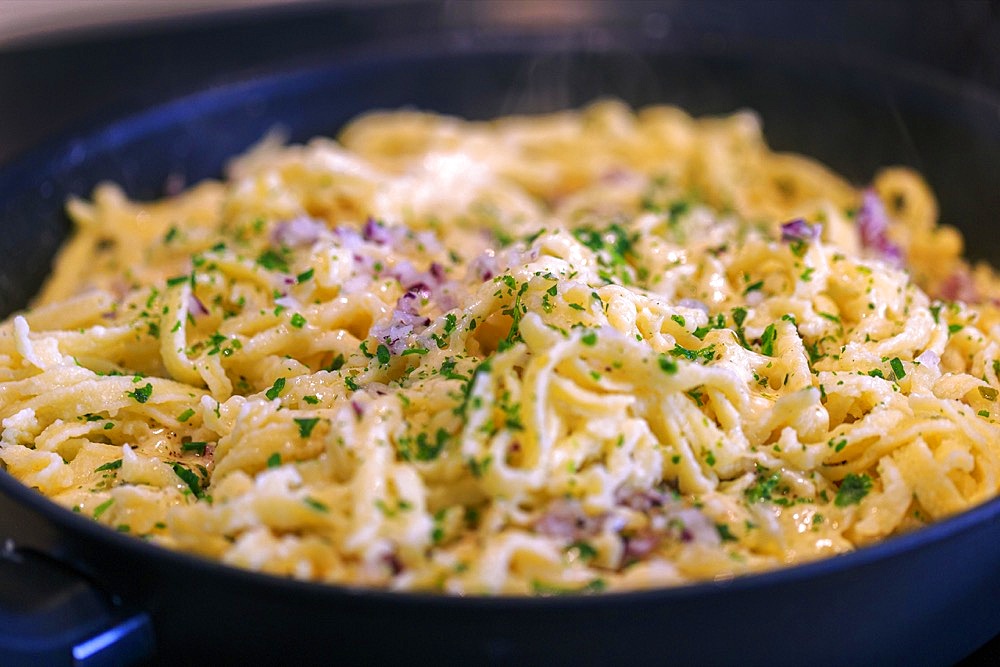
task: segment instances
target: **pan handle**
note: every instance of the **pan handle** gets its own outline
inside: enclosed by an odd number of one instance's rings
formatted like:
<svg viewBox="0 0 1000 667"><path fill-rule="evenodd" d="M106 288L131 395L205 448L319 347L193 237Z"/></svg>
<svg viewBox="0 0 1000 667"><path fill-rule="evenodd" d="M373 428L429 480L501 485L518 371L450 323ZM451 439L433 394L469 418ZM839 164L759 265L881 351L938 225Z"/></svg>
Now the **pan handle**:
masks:
<svg viewBox="0 0 1000 667"><path fill-rule="evenodd" d="M44 554L28 549L15 547L11 539L0 547L0 665L72 665L76 666L131 665L152 658L155 645L152 621L146 613L126 610L116 598L76 571Z"/></svg>

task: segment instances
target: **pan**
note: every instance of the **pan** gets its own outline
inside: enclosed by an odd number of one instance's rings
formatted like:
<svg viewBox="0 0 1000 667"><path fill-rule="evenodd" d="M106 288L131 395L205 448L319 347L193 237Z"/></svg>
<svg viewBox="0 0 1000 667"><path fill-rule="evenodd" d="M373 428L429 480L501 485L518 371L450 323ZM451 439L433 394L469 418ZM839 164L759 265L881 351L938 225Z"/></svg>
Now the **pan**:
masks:
<svg viewBox="0 0 1000 667"><path fill-rule="evenodd" d="M122 536L57 506L0 471L0 656L5 664L124 664L147 661L169 662L387 664L416 662L522 664L841 664L852 663L950 664L968 655L1000 631L1000 503L998 499L917 532L824 561L726 581L639 592L536 598L451 597L312 584L239 570ZM753 108L760 113L771 146L813 155L860 184L882 164L908 164L922 170L941 199L944 218L967 234L974 257L1000 257L992 227L1000 202L1000 94L983 86L896 61L876 61L783 48L738 47L711 41L681 48L624 34L553 30L528 33L480 29L471 36L435 35L355 45L332 56L310 57L275 72L231 72L230 82L205 84L202 91L93 117L23 153L0 169L0 315L22 308L39 286L68 227L61 206L70 195L87 195L100 180L114 179L134 198L159 197L180 176L188 183L220 174L226 161L278 125L295 141L335 131L364 110L409 106L473 118L573 107L607 95L635 104L675 103L697 115Z"/></svg>

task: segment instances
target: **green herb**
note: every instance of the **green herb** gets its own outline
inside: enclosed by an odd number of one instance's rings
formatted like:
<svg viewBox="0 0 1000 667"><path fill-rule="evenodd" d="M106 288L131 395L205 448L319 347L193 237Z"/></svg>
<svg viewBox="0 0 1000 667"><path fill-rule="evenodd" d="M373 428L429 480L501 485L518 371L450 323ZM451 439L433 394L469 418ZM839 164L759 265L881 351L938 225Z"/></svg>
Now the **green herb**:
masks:
<svg viewBox="0 0 1000 667"><path fill-rule="evenodd" d="M848 473L841 483L836 496L834 500L834 504L839 507L845 507L850 505L859 503L868 493L872 487L873 483L872 478L866 474L860 474Z"/></svg>
<svg viewBox="0 0 1000 667"><path fill-rule="evenodd" d="M745 490L744 494L749 502L758 502L768 500L772 500L772 495L776 489L781 479L781 474L779 470L766 475L758 474L756 482Z"/></svg>
<svg viewBox="0 0 1000 667"><path fill-rule="evenodd" d="M323 369L329 372L339 371L344 365L346 360L343 354L338 354L331 362L328 366Z"/></svg>
<svg viewBox="0 0 1000 667"><path fill-rule="evenodd" d="M606 589L606 583L603 579L595 578L582 587L573 589L555 586L536 580L532 580L531 584L533 593L537 595L546 595L544 596L557 595L588 594L600 592Z"/></svg>
<svg viewBox="0 0 1000 667"><path fill-rule="evenodd" d="M183 283L187 281L190 276L186 275L181 276L177 276L169 278L166 281L167 286L170 287L178 285Z"/></svg>
<svg viewBox="0 0 1000 667"><path fill-rule="evenodd" d="M298 313L294 313L290 319L290 323L293 327L301 329L307 322L306 318Z"/></svg>
<svg viewBox="0 0 1000 667"><path fill-rule="evenodd" d="M325 504L315 499L310 496L303 497L303 503L317 511L325 513L329 512L329 507Z"/></svg>
<svg viewBox="0 0 1000 667"><path fill-rule="evenodd" d="M773 356L774 352L774 344L776 337L776 330L773 324L769 324L765 329L761 337L761 352L766 356Z"/></svg>
<svg viewBox="0 0 1000 667"><path fill-rule="evenodd" d="M467 460L467 464L474 477L479 478L483 477L487 472L492 461L492 456L485 456L481 461L474 458L470 458Z"/></svg>
<svg viewBox="0 0 1000 667"><path fill-rule="evenodd" d="M301 438L308 438L316 425L319 421L318 417L314 418L295 418L294 420L298 426L299 432Z"/></svg>
<svg viewBox="0 0 1000 667"><path fill-rule="evenodd" d="M949 335L956 333L960 331L965 327L961 324L949 324L948 329Z"/></svg>
<svg viewBox="0 0 1000 667"><path fill-rule="evenodd" d="M890 362L890 366L897 380L900 380L905 377L906 373L902 363L898 357L894 357Z"/></svg>
<svg viewBox="0 0 1000 667"><path fill-rule="evenodd" d="M675 346L670 352L672 356L685 358L692 361L702 359L706 362L715 358L715 350L714 345L710 345L704 348L697 350L690 350L676 343Z"/></svg>
<svg viewBox="0 0 1000 667"><path fill-rule="evenodd" d="M979 386L978 391L981 397L988 401L995 401L998 396L998 390L992 387L984 386Z"/></svg>
<svg viewBox="0 0 1000 667"><path fill-rule="evenodd" d="M276 270L284 273L288 273L289 269L287 262L283 256L273 250L269 249L261 254L256 260L259 265L269 270Z"/></svg>
<svg viewBox="0 0 1000 667"><path fill-rule="evenodd" d="M379 344L376 351L376 354L378 361L381 366L388 366L390 359L390 354L389 350L387 346L383 344Z"/></svg>
<svg viewBox="0 0 1000 667"><path fill-rule="evenodd" d="M578 539L565 548L566 552L575 552L581 560L588 561L592 560L598 556L598 552L593 546L586 542Z"/></svg>
<svg viewBox="0 0 1000 667"><path fill-rule="evenodd" d="M659 354L658 361L660 369L669 375L675 374L678 370L678 366L676 362L663 354Z"/></svg>
<svg viewBox="0 0 1000 667"><path fill-rule="evenodd" d="M114 498L110 498L103 502L96 507L93 512L93 518L97 519L108 509L109 509L114 502Z"/></svg>
<svg viewBox="0 0 1000 667"><path fill-rule="evenodd" d="M686 326L686 321L683 316L676 314L671 315L671 320L678 324L679 326L684 327Z"/></svg>
<svg viewBox="0 0 1000 667"><path fill-rule="evenodd" d="M283 377L279 377L274 382L271 388L266 391L265 395L268 400L274 400L280 395L284 388L287 380Z"/></svg>
<svg viewBox="0 0 1000 667"><path fill-rule="evenodd" d="M178 421L185 422L195 415L194 409L188 408L177 416Z"/></svg>
<svg viewBox="0 0 1000 667"><path fill-rule="evenodd" d="M597 333L591 330L586 332L581 338L581 342L588 346L594 346L597 341Z"/></svg>
<svg viewBox="0 0 1000 667"><path fill-rule="evenodd" d="M280 453L274 451L268 458L266 462L267 468L275 468L280 466L282 462L282 458Z"/></svg>
<svg viewBox="0 0 1000 667"><path fill-rule="evenodd" d="M178 228L175 226L171 226L166 233L163 239L164 243L168 244L177 239L179 232Z"/></svg>
<svg viewBox="0 0 1000 667"><path fill-rule="evenodd" d="M122 466L122 459L116 459L116 460L108 462L96 468L95 468L94 472L106 471L120 469Z"/></svg>
<svg viewBox="0 0 1000 667"><path fill-rule="evenodd" d="M181 464L174 461L171 465L175 473L189 488L196 498L202 497L203 493L201 486L201 478L195 473Z"/></svg>
<svg viewBox="0 0 1000 667"><path fill-rule="evenodd" d="M303 400L307 403L313 405L317 404L320 402L318 397L314 395L304 395Z"/></svg>
<svg viewBox="0 0 1000 667"><path fill-rule="evenodd" d="M754 291L762 290L765 281L761 280L750 284L744 289L743 294L746 295Z"/></svg>
<svg viewBox="0 0 1000 667"><path fill-rule="evenodd" d="M314 267L307 270L297 275L296 282L300 284L312 278L315 272Z"/></svg>
<svg viewBox="0 0 1000 667"><path fill-rule="evenodd" d="M181 448L184 451L193 451L200 455L204 455L207 444L207 442L201 441L196 442L188 442L182 443Z"/></svg>
<svg viewBox="0 0 1000 667"><path fill-rule="evenodd" d="M131 397L139 403L142 404L146 403L152 394L153 388L152 383L147 383L142 387L136 388L134 391L126 392L127 395Z"/></svg>
<svg viewBox="0 0 1000 667"><path fill-rule="evenodd" d="M422 432L417 435L415 439L409 438L400 438L397 448L398 453L403 460L431 461L436 459L443 450L450 436L446 430L439 428L432 443L427 433Z"/></svg>
<svg viewBox="0 0 1000 667"><path fill-rule="evenodd" d="M734 535L732 533L729 526L723 523L724 524L716 524L716 528L720 537L723 542L730 541L738 541L738 538Z"/></svg>

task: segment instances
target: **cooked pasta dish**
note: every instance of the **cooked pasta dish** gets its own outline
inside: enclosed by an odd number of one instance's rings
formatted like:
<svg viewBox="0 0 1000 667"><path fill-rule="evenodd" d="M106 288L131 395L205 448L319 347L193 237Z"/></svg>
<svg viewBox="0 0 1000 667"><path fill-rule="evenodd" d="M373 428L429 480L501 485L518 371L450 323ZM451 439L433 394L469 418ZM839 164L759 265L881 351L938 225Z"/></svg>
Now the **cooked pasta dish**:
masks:
<svg viewBox="0 0 1000 667"><path fill-rule="evenodd" d="M336 584L459 594L552 594L657 587L724 578L834 556L923 526L993 498L1000 487L1000 334L995 273L962 260L962 236L938 222L935 199L918 174L888 167L859 188L804 156L770 151L752 112L699 120L666 105L636 110L604 100L582 110L477 122L413 111L370 113L349 124L339 137L290 146L271 136L230 164L224 181L204 182L155 202L131 201L113 184L67 206L77 227L35 303L0 326L0 461L9 474L75 512L141 539L251 570Z"/></svg>

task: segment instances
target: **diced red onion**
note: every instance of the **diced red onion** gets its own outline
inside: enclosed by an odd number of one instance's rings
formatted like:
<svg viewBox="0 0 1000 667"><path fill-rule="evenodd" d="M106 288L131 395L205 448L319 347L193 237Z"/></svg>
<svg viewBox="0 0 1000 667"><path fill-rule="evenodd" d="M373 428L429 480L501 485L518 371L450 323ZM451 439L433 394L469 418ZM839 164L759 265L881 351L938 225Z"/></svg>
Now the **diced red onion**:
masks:
<svg viewBox="0 0 1000 667"><path fill-rule="evenodd" d="M940 356L932 350L926 350L913 359L919 364L935 371L939 371Z"/></svg>
<svg viewBox="0 0 1000 667"><path fill-rule="evenodd" d="M557 500L550 504L549 508L535 523L534 527L537 532L544 535L570 540L576 540L593 536L600 532L604 517L593 517L586 514L578 502L562 500Z"/></svg>
<svg viewBox="0 0 1000 667"><path fill-rule="evenodd" d="M804 218L797 218L781 224L781 240L787 242L796 241L809 242L813 242L819 239L821 234L821 224L809 224Z"/></svg>
<svg viewBox="0 0 1000 667"><path fill-rule="evenodd" d="M364 225L362 231L362 238L366 241L381 245L389 243L392 238L385 226L379 221L369 216Z"/></svg>
<svg viewBox="0 0 1000 667"><path fill-rule="evenodd" d="M288 247L303 247L311 245L319 239L320 235L326 228L325 222L306 216L300 216L291 220L280 222L273 228L271 235L271 242L276 245L280 245Z"/></svg>
<svg viewBox="0 0 1000 667"><path fill-rule="evenodd" d="M466 280L474 277L482 281L486 281L491 279L498 274L497 260L495 254L492 250L488 250L475 258L468 264L466 272Z"/></svg>
<svg viewBox="0 0 1000 667"><path fill-rule="evenodd" d="M622 567L632 562L642 560L654 552L662 541L661 535L649 530L643 530L634 535L625 538L625 547L621 564Z"/></svg>
<svg viewBox="0 0 1000 667"><path fill-rule="evenodd" d="M402 295L397 301L396 307L387 322L380 323L373 325L370 331L370 335L385 343L392 354L401 354L408 346L408 342L418 333L428 326L432 321L428 318L420 315L418 309L421 301L428 298L428 292L424 290L420 291L411 290Z"/></svg>
<svg viewBox="0 0 1000 667"><path fill-rule="evenodd" d="M902 267L902 249L888 238L889 219L884 207L876 192L869 188L864 191L862 198L862 204L857 214L856 220L862 246L876 254L879 258L896 267Z"/></svg>
<svg viewBox="0 0 1000 667"><path fill-rule="evenodd" d="M968 270L963 267L954 271L942 282L937 291L937 296L942 299L953 301L960 301L971 304L979 303L982 299L971 274Z"/></svg>
<svg viewBox="0 0 1000 667"><path fill-rule="evenodd" d="M210 312L209 311L198 297L193 293L189 295L188 302L188 312L194 317L198 317L206 315Z"/></svg>
<svg viewBox="0 0 1000 667"><path fill-rule="evenodd" d="M293 296L285 294L275 299L275 305L281 306L287 309L293 310L297 310L301 308L301 303L296 299Z"/></svg>

